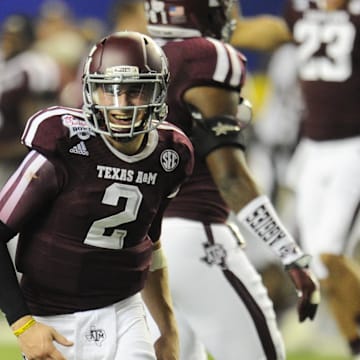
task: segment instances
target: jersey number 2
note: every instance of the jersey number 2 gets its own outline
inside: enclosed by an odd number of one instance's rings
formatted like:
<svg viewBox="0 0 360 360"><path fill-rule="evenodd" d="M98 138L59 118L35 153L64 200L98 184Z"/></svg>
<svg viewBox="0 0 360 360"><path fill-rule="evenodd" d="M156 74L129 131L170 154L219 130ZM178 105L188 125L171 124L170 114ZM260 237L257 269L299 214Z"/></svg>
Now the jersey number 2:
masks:
<svg viewBox="0 0 360 360"><path fill-rule="evenodd" d="M127 234L127 230L117 229L116 227L129 222L134 221L137 217L140 206L143 196L138 187L137 186L114 183L107 187L102 200L102 204L113 206L117 206L120 198L125 198L126 200L125 208L120 212L111 216L100 219L94 222L90 228L84 243L92 246L110 249L121 249L123 246L125 238Z"/></svg>

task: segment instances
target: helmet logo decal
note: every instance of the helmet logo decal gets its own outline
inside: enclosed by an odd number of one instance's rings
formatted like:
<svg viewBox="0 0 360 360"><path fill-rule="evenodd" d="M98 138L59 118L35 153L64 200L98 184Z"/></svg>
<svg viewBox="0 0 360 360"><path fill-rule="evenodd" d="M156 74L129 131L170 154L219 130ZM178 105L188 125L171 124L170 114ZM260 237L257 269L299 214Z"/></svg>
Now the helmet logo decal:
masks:
<svg viewBox="0 0 360 360"><path fill-rule="evenodd" d="M178 166L180 158L177 152L173 150L167 149L162 152L160 156L160 162L163 168L166 172L170 172L174 170Z"/></svg>
<svg viewBox="0 0 360 360"><path fill-rule="evenodd" d="M137 76L139 75L139 71L138 67L134 66L120 65L121 66L116 66L110 67L106 69L105 74L107 76L126 75Z"/></svg>

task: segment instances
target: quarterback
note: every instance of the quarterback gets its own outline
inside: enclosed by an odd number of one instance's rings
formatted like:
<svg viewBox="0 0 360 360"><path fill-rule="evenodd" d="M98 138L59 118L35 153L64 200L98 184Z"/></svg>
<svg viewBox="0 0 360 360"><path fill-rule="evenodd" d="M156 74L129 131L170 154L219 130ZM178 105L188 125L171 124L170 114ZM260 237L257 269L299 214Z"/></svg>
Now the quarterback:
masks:
<svg viewBox="0 0 360 360"><path fill-rule="evenodd" d="M193 150L190 141L178 128L163 121L167 113L165 101L169 76L166 58L158 45L150 37L134 32L119 32L108 36L97 43L91 50L84 66L83 81L84 104L82 109L54 107L40 111L29 118L21 140L29 149L29 153L4 187L0 195L0 280L2 287L0 306L17 338L22 352L27 359L109 359L153 359L178 359L177 331L167 284L166 263L159 240L162 214L169 200L176 194L181 183L190 175L193 165ZM146 303L160 328L162 335L154 350L145 321L141 290ZM23 275L19 286L5 243L18 232L19 236L16 258L16 267Z"/></svg>

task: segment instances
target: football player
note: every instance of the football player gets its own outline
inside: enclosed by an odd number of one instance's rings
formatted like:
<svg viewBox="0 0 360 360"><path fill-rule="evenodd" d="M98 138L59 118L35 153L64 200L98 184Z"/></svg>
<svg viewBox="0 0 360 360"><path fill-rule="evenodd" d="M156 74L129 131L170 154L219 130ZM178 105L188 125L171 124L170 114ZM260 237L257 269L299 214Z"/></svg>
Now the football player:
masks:
<svg viewBox="0 0 360 360"><path fill-rule="evenodd" d="M144 0L115 0L112 10L111 8L110 20L114 29L117 30L128 30L137 31L142 33L147 34L147 23L146 16L144 10Z"/></svg>
<svg viewBox="0 0 360 360"><path fill-rule="evenodd" d="M217 360L248 359L285 359L285 352L282 339L277 326L272 304L258 274L244 253L241 239L234 235L236 229L227 223L231 209L241 224L259 241L264 241L282 261L299 294L298 312L300 321L314 318L320 298L318 283L308 267L310 259L296 243L279 219L273 206L267 197L261 194L245 160L243 130L248 119L250 110L244 100L239 107L239 93L244 83L246 61L243 55L227 44L235 26L231 14L233 1L223 0L177 0L149 1L145 2L149 24L147 31L161 42L168 58L171 77L168 94L169 119L183 129L192 140L196 152L195 171L165 212L162 235L164 250L167 255L171 288L180 329L181 359L206 359L205 347Z"/></svg>
<svg viewBox="0 0 360 360"><path fill-rule="evenodd" d="M352 353L360 358L360 267L351 258L352 251L349 242L356 219L359 215L360 189L358 182L360 175L360 123L359 119L360 105L356 94L360 85L360 12L359 1L347 0L334 0L306 1L288 0L285 16L292 31L297 50L296 56L298 75L306 110L303 115L301 126L300 140L289 168L287 182L295 192L296 218L299 229L300 240L305 250L314 256L313 267L319 279L339 329L347 342Z"/></svg>
<svg viewBox="0 0 360 360"><path fill-rule="evenodd" d="M178 359L177 331L168 290L166 263L159 241L162 213L169 200L176 194L181 183L190 175L193 165L193 149L190 141L177 127L163 121L167 113L165 101L169 75L166 57L161 49L150 37L134 32L119 32L105 37L92 48L86 61L83 76L84 105L82 109L54 107L40 111L30 118L21 139L30 152L2 190L0 197L0 306L17 338L22 352L27 359L66 359L70 360L113 359ZM145 321L141 292L163 335L155 345L156 355ZM5 243L16 233L20 233L17 251L16 266L23 276L19 287Z"/></svg>
<svg viewBox="0 0 360 360"><path fill-rule="evenodd" d="M233 46L250 50L263 51L273 50L282 44L291 40L291 35L284 20L280 17L274 16L267 14L261 14L253 16L243 16L241 9L240 2L235 2L233 5L232 15L234 20L234 27L230 41ZM116 30L130 30L137 31L148 34L146 23L147 23L144 11L144 4L145 0L117 0L111 14L111 18L113 25Z"/></svg>

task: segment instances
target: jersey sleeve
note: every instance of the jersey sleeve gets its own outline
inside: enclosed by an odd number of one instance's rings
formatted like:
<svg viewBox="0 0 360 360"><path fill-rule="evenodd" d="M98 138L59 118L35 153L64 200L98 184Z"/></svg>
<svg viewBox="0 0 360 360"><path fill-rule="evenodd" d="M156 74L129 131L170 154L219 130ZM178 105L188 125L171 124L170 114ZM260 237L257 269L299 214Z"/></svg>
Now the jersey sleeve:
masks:
<svg viewBox="0 0 360 360"><path fill-rule="evenodd" d="M194 155L194 149L192 144L188 137L184 135L183 144L183 149L181 157L182 165L183 163L182 172L182 177L180 182L177 187L174 188L174 191L167 197L170 199L176 196L181 186L191 175L193 171L194 167L195 160Z"/></svg>
<svg viewBox="0 0 360 360"><path fill-rule="evenodd" d="M181 42L170 42L164 46L164 50L169 60L171 73L171 81L170 85L174 87L173 91L177 91L180 97L187 89L198 86L212 86L226 88L232 90L239 91L244 84L246 71L246 60L245 56L230 45L215 39L199 37Z"/></svg>
<svg viewBox="0 0 360 360"><path fill-rule="evenodd" d="M27 122L25 129L21 138L21 142L30 149L33 149L47 157L56 157L56 154L59 142L69 138L69 128L63 125L67 117L74 117L71 112L59 107L52 107L40 111L33 115Z"/></svg>
<svg viewBox="0 0 360 360"><path fill-rule="evenodd" d="M163 215L171 199L175 197L179 191L182 184L189 178L192 173L194 165L194 152L193 147L189 139L181 132L181 146L179 152L180 156L179 171L179 175L175 178L177 179L174 183L172 190L167 197L163 201L153 221L148 233L152 241L155 242L160 239L161 230L161 226Z"/></svg>
<svg viewBox="0 0 360 360"><path fill-rule="evenodd" d="M160 125L160 129L165 131L168 135L169 144L173 144L174 148L172 152L172 157L171 161L174 167L177 162L176 171L168 173L166 194L160 205L155 217L148 232L148 234L153 242L155 242L160 238L162 218L166 208L173 197L174 198L177 194L181 186L191 175L193 171L195 159L194 158L194 150L190 139L176 126L167 122Z"/></svg>
<svg viewBox="0 0 360 360"><path fill-rule="evenodd" d="M179 165L177 171L178 174L175 181L173 181L173 185L167 197L170 199L176 196L178 192L180 187L191 175L193 171L194 167L195 160L194 149L192 143L186 134L179 128L175 125L168 122L166 122L161 125L161 128L171 130L172 132L172 141L176 146L176 151L179 157Z"/></svg>
<svg viewBox="0 0 360 360"><path fill-rule="evenodd" d="M46 157L35 151L31 151L5 185L0 193L0 220L11 229L18 233L24 223L31 221L31 217L45 208L58 193L66 178L65 173L62 169L56 168Z"/></svg>

